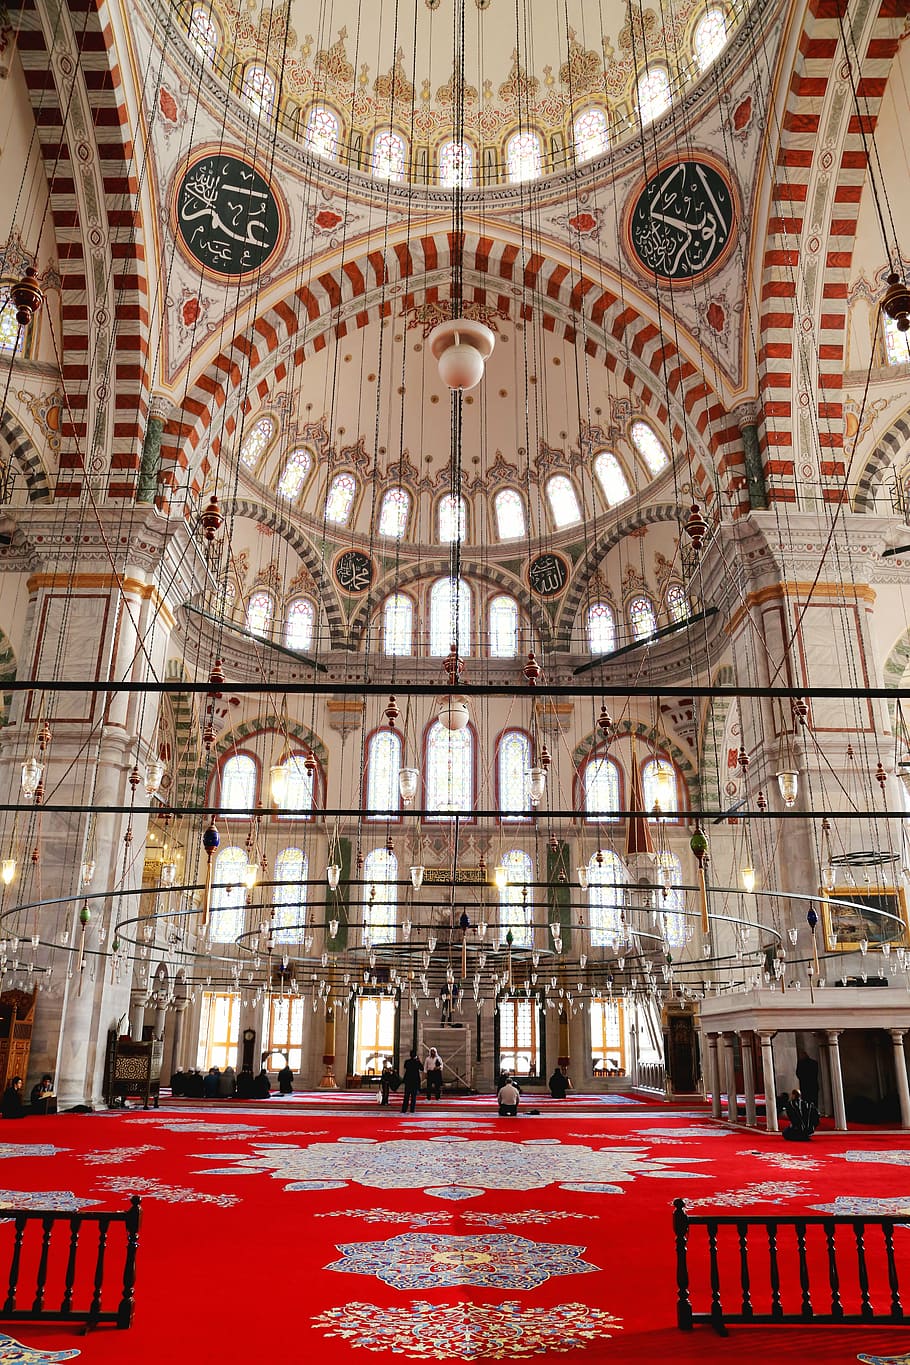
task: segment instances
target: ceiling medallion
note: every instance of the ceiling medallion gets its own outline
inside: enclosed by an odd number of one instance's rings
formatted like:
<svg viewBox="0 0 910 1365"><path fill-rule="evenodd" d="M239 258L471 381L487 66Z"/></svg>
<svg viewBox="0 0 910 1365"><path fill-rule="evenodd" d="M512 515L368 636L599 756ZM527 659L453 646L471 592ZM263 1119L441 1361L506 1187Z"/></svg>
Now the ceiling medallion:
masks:
<svg viewBox="0 0 910 1365"><path fill-rule="evenodd" d="M208 151L192 157L177 177L172 207L172 224L180 244L193 261L217 276L244 276L264 268L283 241L286 218L281 202L267 178L245 157L228 152Z"/></svg>
<svg viewBox="0 0 910 1365"><path fill-rule="evenodd" d="M660 168L631 202L626 221L626 242L635 263L649 274L671 282L684 283L699 277L722 263L732 245L737 214L736 195L730 179L714 162L693 159L673 162Z"/></svg>
<svg viewBox="0 0 910 1365"><path fill-rule="evenodd" d="M369 556L358 550L347 550L340 555L334 564L334 575L341 588L348 594L357 594L369 590L373 580L373 565Z"/></svg>
<svg viewBox="0 0 910 1365"><path fill-rule="evenodd" d="M531 560L528 569L529 583L532 591L541 596L548 597L557 595L563 591L568 580L568 567L565 560L560 556L552 553L544 553Z"/></svg>

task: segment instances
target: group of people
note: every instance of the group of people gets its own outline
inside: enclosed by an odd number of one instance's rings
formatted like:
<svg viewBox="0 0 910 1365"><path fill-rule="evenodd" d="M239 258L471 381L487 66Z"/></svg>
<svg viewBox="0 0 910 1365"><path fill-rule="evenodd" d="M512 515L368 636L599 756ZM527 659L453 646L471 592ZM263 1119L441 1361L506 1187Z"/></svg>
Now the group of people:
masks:
<svg viewBox="0 0 910 1365"><path fill-rule="evenodd" d="M385 1058L380 1076L380 1105L388 1106L391 1091L403 1087L402 1112L416 1112L416 1101L421 1089L421 1077L425 1073L426 1083L426 1096L428 1100L441 1100L444 1062L436 1048L431 1046L422 1062L416 1049L412 1049L403 1066L401 1076L395 1069L391 1059Z"/></svg>
<svg viewBox="0 0 910 1365"><path fill-rule="evenodd" d="M10 1078L0 1102L0 1116L5 1119L16 1119L25 1117L28 1113L43 1114L49 1112L48 1101L55 1098L53 1080L49 1073L45 1073L33 1087L30 1093L30 1108L26 1106L23 1100L23 1078L17 1075Z"/></svg>
<svg viewBox="0 0 910 1365"><path fill-rule="evenodd" d="M196 1099L227 1099L231 1098L250 1099L269 1098L272 1092L270 1078L264 1066L256 1076L252 1071L241 1071L238 1076L230 1065L222 1069L214 1066L204 1073L198 1068L187 1070L178 1067L170 1078L172 1096ZM277 1074L279 1093L285 1095L293 1092L293 1072L287 1064Z"/></svg>

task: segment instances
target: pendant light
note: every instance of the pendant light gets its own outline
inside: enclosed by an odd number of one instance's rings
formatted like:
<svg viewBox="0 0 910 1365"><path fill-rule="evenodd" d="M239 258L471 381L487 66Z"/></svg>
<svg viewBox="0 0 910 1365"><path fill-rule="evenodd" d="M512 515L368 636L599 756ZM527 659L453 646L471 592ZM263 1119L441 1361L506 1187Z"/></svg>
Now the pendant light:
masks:
<svg viewBox="0 0 910 1365"><path fill-rule="evenodd" d="M6 858L0 865L0 878L5 886L9 886L15 878L17 868L17 864L15 858Z"/></svg>
<svg viewBox="0 0 910 1365"><path fill-rule="evenodd" d="M535 807L539 805L545 793L546 787L546 770L539 766L534 766L527 773L530 804Z"/></svg>
<svg viewBox="0 0 910 1365"><path fill-rule="evenodd" d="M751 866L745 866L740 870L744 888L747 894L751 894L755 891L756 879L755 869Z"/></svg>
<svg viewBox="0 0 910 1365"><path fill-rule="evenodd" d="M407 806L411 805L417 794L419 783L419 770L415 768L404 767L399 769L399 789L402 801Z"/></svg>
<svg viewBox="0 0 910 1365"><path fill-rule="evenodd" d="M270 780L270 793L272 804L277 807L282 808L287 800L288 786L288 775L286 761L270 766L269 774Z"/></svg>
<svg viewBox="0 0 910 1365"><path fill-rule="evenodd" d="M165 766L162 760L156 758L149 761L146 765L144 783L146 793L151 797L158 794L165 774Z"/></svg>
<svg viewBox="0 0 910 1365"><path fill-rule="evenodd" d="M419 864L415 864L410 866L410 879L414 890L419 890L423 883L425 869L424 865Z"/></svg>

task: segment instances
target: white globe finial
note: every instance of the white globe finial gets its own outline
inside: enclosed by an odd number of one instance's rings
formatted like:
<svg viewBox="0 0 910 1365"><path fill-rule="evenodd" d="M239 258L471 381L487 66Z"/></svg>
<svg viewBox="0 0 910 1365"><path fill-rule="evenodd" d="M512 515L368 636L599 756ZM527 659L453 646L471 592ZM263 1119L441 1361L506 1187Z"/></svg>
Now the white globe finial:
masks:
<svg viewBox="0 0 910 1365"><path fill-rule="evenodd" d="M483 378L485 363L492 353L495 343L495 334L481 322L461 318L443 322L433 329L428 339L431 352L436 360L441 378L448 388L459 391L474 389Z"/></svg>

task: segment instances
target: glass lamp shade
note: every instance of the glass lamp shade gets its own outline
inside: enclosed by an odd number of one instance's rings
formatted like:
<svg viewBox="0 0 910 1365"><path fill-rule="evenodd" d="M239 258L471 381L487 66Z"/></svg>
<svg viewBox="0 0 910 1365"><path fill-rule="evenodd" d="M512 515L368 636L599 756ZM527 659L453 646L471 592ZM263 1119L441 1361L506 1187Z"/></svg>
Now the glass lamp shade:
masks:
<svg viewBox="0 0 910 1365"><path fill-rule="evenodd" d="M536 765L529 770L528 777L529 797L532 805L537 806L543 798L546 787L546 770Z"/></svg>
<svg viewBox="0 0 910 1365"><path fill-rule="evenodd" d="M416 797L419 781L419 771L415 768L400 768L399 773L399 789L402 800L406 805L410 805Z"/></svg>
<svg viewBox="0 0 910 1365"><path fill-rule="evenodd" d="M153 759L146 764L144 784L146 792L150 796L156 795L160 789L165 771L165 764L159 759Z"/></svg>
<svg viewBox="0 0 910 1365"><path fill-rule="evenodd" d="M483 919L477 922L476 929L478 938L482 939L485 937L487 930L487 924Z"/></svg>
<svg viewBox="0 0 910 1365"><path fill-rule="evenodd" d="M22 794L28 799L32 799L35 795L42 777L43 767L36 759L30 758L22 765L21 778Z"/></svg>
<svg viewBox="0 0 910 1365"><path fill-rule="evenodd" d="M440 700L438 712L438 720L443 727L451 731L459 731L466 727L470 718L468 699L461 695L445 696Z"/></svg>
<svg viewBox="0 0 910 1365"><path fill-rule="evenodd" d="M499 890L505 889L508 884L509 875L507 866L500 864L495 867L493 876L494 884Z"/></svg>
<svg viewBox="0 0 910 1365"><path fill-rule="evenodd" d="M254 860L249 860L242 875L242 882L248 890L252 890L255 886L258 878L258 863Z"/></svg>
<svg viewBox="0 0 910 1365"><path fill-rule="evenodd" d="M427 943L428 949L431 954L435 951L438 942L436 935L429 934Z"/></svg>
<svg viewBox="0 0 910 1365"><path fill-rule="evenodd" d="M9 886L15 877L17 865L15 859L10 858L2 861L0 865L0 878L5 886Z"/></svg>
<svg viewBox="0 0 910 1365"><path fill-rule="evenodd" d="M798 930L794 925L787 930L789 942L795 946L798 938Z"/></svg>
<svg viewBox="0 0 910 1365"><path fill-rule="evenodd" d="M424 876L425 868L423 865L412 865L410 868L410 875L412 886L415 890L419 890L422 885Z"/></svg>
<svg viewBox="0 0 910 1365"><path fill-rule="evenodd" d="M867 954L869 945L868 941L865 937L860 940L859 946L861 954L864 956Z"/></svg>
<svg viewBox="0 0 910 1365"><path fill-rule="evenodd" d="M286 766L282 764L270 766L270 793L273 804L280 807L284 805L287 796L288 786L288 778Z"/></svg>
<svg viewBox="0 0 910 1365"><path fill-rule="evenodd" d="M829 892L833 891L836 884L836 871L832 864L828 863L823 867L822 874L822 881L824 889Z"/></svg>
<svg viewBox="0 0 910 1365"><path fill-rule="evenodd" d="M781 769L776 775L781 797L785 805L788 809L793 807L797 799L798 794L799 776L795 770Z"/></svg>
<svg viewBox="0 0 910 1365"><path fill-rule="evenodd" d="M327 878L329 889L333 891L337 890L339 885L341 868L336 864L332 864L327 867Z"/></svg>
<svg viewBox="0 0 910 1365"><path fill-rule="evenodd" d="M673 784L672 775L666 767L659 767L655 777L655 805L662 811L670 809L673 793Z"/></svg>
<svg viewBox="0 0 910 1365"><path fill-rule="evenodd" d="M177 869L176 864L172 862L161 863L159 875L160 882L162 886L171 886L175 883Z"/></svg>
<svg viewBox="0 0 910 1365"><path fill-rule="evenodd" d="M88 887L91 883L94 876L96 864L94 859L86 859L81 866L81 882L83 887Z"/></svg>
<svg viewBox="0 0 910 1365"><path fill-rule="evenodd" d="M741 873L744 889L750 895L754 892L756 883L756 876L754 868L750 866L745 866L741 869Z"/></svg>
<svg viewBox="0 0 910 1365"><path fill-rule="evenodd" d="M334 939L337 935L339 927L339 922L336 918L329 921L329 926L330 938Z"/></svg>
<svg viewBox="0 0 910 1365"><path fill-rule="evenodd" d="M588 888L588 869L584 866L579 866L577 869L577 875L579 887L584 890Z"/></svg>
<svg viewBox="0 0 910 1365"><path fill-rule="evenodd" d="M585 953L581 953L579 957L579 965L582 970L586 967L587 960L587 956Z"/></svg>

